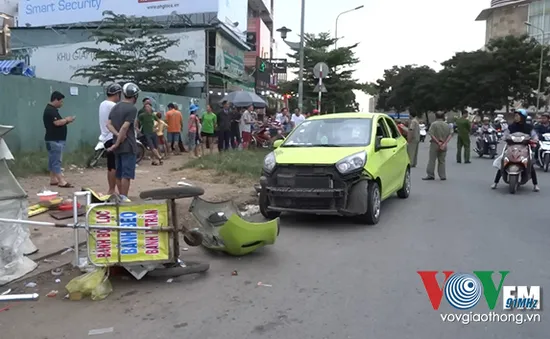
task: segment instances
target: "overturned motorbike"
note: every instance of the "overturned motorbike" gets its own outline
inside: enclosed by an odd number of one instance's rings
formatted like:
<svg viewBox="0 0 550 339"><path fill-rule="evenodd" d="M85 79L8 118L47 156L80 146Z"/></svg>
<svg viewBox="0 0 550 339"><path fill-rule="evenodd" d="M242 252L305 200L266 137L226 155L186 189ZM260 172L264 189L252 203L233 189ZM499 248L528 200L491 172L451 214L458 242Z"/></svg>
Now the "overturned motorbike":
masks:
<svg viewBox="0 0 550 339"><path fill-rule="evenodd" d="M87 163L87 167L90 168L96 167L100 159L106 158L107 152L104 142L100 138L94 149L94 153L89 159ZM145 154L145 147L142 142L138 139L136 139L137 142L138 152L136 156L136 164L140 162L144 158Z"/></svg>
<svg viewBox="0 0 550 339"><path fill-rule="evenodd" d="M476 138L476 148L473 150L480 156L478 157L482 157L485 155L489 155L493 159L496 157L497 153L498 138L495 130L491 128L481 133L483 134Z"/></svg>
<svg viewBox="0 0 550 339"><path fill-rule="evenodd" d="M543 167L544 172L548 172L550 164L550 133L545 133L539 141L538 154L537 153L538 159L538 164L542 169Z"/></svg>
<svg viewBox="0 0 550 339"><path fill-rule="evenodd" d="M532 161L530 145L531 139L529 135L518 132L508 136L505 141L507 146L502 157L501 171L504 182L509 185L509 191L511 194L515 194L520 186L529 182L531 178L531 171Z"/></svg>

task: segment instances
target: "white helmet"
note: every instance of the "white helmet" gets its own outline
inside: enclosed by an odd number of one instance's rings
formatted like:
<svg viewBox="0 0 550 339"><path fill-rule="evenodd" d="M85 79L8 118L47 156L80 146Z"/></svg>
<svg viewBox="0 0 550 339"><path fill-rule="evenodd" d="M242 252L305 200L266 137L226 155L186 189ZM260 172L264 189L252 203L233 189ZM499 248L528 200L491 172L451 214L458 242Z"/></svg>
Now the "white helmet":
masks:
<svg viewBox="0 0 550 339"><path fill-rule="evenodd" d="M141 90L139 88L136 84L130 82L128 83L127 83L123 86L122 91L123 95L127 98L137 98Z"/></svg>

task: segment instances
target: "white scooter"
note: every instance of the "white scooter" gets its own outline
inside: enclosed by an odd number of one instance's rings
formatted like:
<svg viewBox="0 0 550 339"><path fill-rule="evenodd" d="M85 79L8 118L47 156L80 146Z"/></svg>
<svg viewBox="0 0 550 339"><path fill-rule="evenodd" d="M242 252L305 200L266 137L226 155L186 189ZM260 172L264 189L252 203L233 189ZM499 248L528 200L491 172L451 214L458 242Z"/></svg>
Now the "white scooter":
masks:
<svg viewBox="0 0 550 339"><path fill-rule="evenodd" d="M543 168L544 172L548 172L550 164L550 133L545 133L544 135L543 133L541 140L539 140L539 147L537 157L538 155L538 163L541 168Z"/></svg>
<svg viewBox="0 0 550 339"><path fill-rule="evenodd" d="M423 142L424 142L427 134L426 127L424 124L420 124L419 126L420 130L420 141Z"/></svg>
<svg viewBox="0 0 550 339"><path fill-rule="evenodd" d="M106 151L104 143L102 140L101 135L99 140L94 149L94 154L90 158L87 163L88 168L92 168L96 166L100 159L106 157ZM145 146L136 138L138 148L138 152L136 156L136 165L144 158L145 154Z"/></svg>

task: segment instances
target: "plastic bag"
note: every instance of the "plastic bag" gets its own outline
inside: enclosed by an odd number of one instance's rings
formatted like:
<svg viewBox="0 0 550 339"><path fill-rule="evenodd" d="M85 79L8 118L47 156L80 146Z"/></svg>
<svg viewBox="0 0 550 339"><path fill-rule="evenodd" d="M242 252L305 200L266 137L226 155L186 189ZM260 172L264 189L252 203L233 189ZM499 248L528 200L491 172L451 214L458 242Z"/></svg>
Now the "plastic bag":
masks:
<svg viewBox="0 0 550 339"><path fill-rule="evenodd" d="M79 294L83 297L90 296L92 300L96 301L105 299L112 291L112 286L108 278L107 270L104 267L72 279L66 286L67 291L71 294Z"/></svg>

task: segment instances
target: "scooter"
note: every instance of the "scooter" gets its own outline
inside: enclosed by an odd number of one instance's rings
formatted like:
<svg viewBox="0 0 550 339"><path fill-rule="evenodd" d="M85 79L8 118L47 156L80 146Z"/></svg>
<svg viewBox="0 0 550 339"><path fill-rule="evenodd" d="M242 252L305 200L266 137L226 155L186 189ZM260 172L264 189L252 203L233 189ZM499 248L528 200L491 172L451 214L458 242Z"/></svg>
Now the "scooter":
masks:
<svg viewBox="0 0 550 339"><path fill-rule="evenodd" d="M538 159L538 164L542 169L543 167L544 172L548 172L550 165L550 133L545 133L539 141L538 154L537 153Z"/></svg>
<svg viewBox="0 0 550 339"><path fill-rule="evenodd" d="M485 155L489 155L493 160L497 154L497 150L498 140L495 129L490 128L483 132L481 136L476 139L476 148L473 150L480 156L478 157L482 157Z"/></svg>
<svg viewBox="0 0 550 339"><path fill-rule="evenodd" d="M531 171L532 161L530 145L531 139L529 135L520 132L509 135L505 141L507 146L502 157L501 170L503 181L509 185L509 191L511 194L515 194L520 186L529 182L531 178Z"/></svg>
<svg viewBox="0 0 550 339"><path fill-rule="evenodd" d="M105 147L104 143L101 138L100 138L94 149L94 153L89 159L87 163L87 167L90 168L97 166L99 160L107 157L107 151ZM136 164L140 163L140 161L144 158L146 149L142 142L138 139L136 139L138 151L136 158Z"/></svg>
<svg viewBox="0 0 550 339"><path fill-rule="evenodd" d="M426 128L424 124L421 124L419 125L420 129L420 142L424 142L427 134Z"/></svg>

